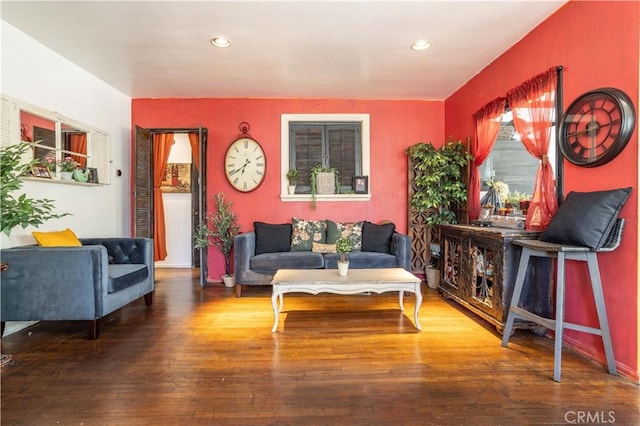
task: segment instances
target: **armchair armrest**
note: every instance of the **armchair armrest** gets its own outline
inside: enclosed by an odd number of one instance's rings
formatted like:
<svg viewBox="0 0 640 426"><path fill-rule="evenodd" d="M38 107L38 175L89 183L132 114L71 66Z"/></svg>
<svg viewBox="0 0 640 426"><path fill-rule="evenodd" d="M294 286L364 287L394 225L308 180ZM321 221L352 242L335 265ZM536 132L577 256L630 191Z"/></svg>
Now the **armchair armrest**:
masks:
<svg viewBox="0 0 640 426"><path fill-rule="evenodd" d="M392 252L396 257L398 261L398 266L403 268L411 273L411 237L408 235L394 232L392 236L392 240L391 247Z"/></svg>
<svg viewBox="0 0 640 426"><path fill-rule="evenodd" d="M246 276L250 269L250 260L255 254L255 231L238 234L234 239L234 273L236 282L241 283L246 282L247 278Z"/></svg>
<svg viewBox="0 0 640 426"><path fill-rule="evenodd" d="M108 255L105 246L92 245L76 247L50 247L26 246L0 250L2 261L9 263L8 269L2 273L2 280L0 284L1 296L0 316L2 321L55 320L90 320L102 316L103 306L103 296L108 290Z"/></svg>

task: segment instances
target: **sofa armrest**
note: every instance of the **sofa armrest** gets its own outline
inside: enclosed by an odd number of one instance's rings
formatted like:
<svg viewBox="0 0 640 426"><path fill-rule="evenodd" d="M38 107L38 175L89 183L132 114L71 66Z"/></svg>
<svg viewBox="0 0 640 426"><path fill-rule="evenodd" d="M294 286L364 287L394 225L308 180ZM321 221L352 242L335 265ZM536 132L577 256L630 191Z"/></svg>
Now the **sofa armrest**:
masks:
<svg viewBox="0 0 640 426"><path fill-rule="evenodd" d="M403 268L411 273L411 237L408 235L394 232L392 236L392 240L391 247L392 252L396 257L398 262L398 266Z"/></svg>
<svg viewBox="0 0 640 426"><path fill-rule="evenodd" d="M106 248L100 245L74 247L52 247L24 246L0 250L1 261L9 263L8 269L2 273L2 279L0 283L1 299L0 315L2 321L53 320L90 320L102 316L103 308L103 296L108 290L108 256Z"/></svg>
<svg viewBox="0 0 640 426"><path fill-rule="evenodd" d="M250 260L255 254L255 248L256 240L255 231L238 234L234 239L234 273L236 282L242 283L245 282L246 275L250 270Z"/></svg>
<svg viewBox="0 0 640 426"><path fill-rule="evenodd" d="M149 238L137 237L111 237L107 238L80 238L82 245L101 245L106 248L109 258L109 264L146 264L152 271L154 262L153 253L153 240Z"/></svg>

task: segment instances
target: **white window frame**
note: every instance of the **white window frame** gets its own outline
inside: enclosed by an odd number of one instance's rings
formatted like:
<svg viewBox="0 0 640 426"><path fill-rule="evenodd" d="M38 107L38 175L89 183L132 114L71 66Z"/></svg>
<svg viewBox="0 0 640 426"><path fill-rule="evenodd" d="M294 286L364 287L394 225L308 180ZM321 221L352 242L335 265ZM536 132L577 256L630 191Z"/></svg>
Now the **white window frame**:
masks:
<svg viewBox="0 0 640 426"><path fill-rule="evenodd" d="M372 192L372 185L370 173L370 118L369 114L281 114L281 184L280 199L285 202L308 201L312 200L311 194L288 194L288 181L286 178L286 174L289 169L289 134L290 122L359 122L361 125L361 134L362 156L361 163L363 176L369 176L369 194L332 194L328 195L320 194L316 194L316 202L355 201L370 201Z"/></svg>

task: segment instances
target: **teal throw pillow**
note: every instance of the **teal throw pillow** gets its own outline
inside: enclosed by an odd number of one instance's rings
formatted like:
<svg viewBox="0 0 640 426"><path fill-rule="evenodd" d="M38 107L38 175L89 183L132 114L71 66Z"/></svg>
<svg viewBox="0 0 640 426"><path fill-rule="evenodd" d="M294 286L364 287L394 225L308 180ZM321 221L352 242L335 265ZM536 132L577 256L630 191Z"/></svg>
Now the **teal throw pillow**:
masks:
<svg viewBox="0 0 640 426"><path fill-rule="evenodd" d="M293 217L292 222L291 251L312 251L312 242L321 243L326 243L326 221L322 220L306 220Z"/></svg>
<svg viewBox="0 0 640 426"><path fill-rule="evenodd" d="M362 228L363 222L347 223L343 223L327 220L327 235L326 242L329 244L335 244L339 238L347 238L351 240L352 244L352 251L361 251L362 245Z"/></svg>

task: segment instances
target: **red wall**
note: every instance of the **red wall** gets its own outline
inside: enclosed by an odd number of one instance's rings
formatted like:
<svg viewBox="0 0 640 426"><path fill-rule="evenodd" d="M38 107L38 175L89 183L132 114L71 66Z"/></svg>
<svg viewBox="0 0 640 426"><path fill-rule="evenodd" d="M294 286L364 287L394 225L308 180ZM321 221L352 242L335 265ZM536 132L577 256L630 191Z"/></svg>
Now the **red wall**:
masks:
<svg viewBox="0 0 640 426"><path fill-rule="evenodd" d="M293 216L312 219L331 219L340 221L367 220L374 222L392 220L400 232L407 232L407 161L404 152L407 147L418 142L432 142L437 145L444 143L444 101L389 101L367 100L291 99L133 99L132 104L132 124L147 128L186 128L202 126L208 129L208 201L216 193L222 191L234 204L234 209L239 217L242 231L252 230L254 220L275 223L290 222ZM280 160L281 130L280 126L282 113L366 113L370 115L370 159L371 171L369 179L372 199L368 202L320 202L313 211L310 202L280 202L281 165ZM265 181L257 190L249 193L238 192L228 184L222 167L226 149L240 133L238 126L244 120L252 126L249 132L262 145L267 157L267 171ZM218 281L224 270L223 257L215 248L209 251L209 279Z"/></svg>
<svg viewBox="0 0 640 426"><path fill-rule="evenodd" d="M472 114L488 102L499 96L505 96L508 90L553 66L564 66L564 101L565 108L579 95L591 89L608 86L619 88L629 95L638 110L639 48L640 2L576 2L567 4L535 29L446 100L445 105L445 133L456 136L473 134ZM633 192L622 212L626 224L621 247L613 253L598 254L616 361L622 373L638 381L638 285L637 278L638 256L638 125L625 151L608 164L593 168L582 168L564 161L565 194L572 190L589 191L633 186ZM585 264L567 265L566 321L595 325L597 320ZM565 339L578 350L600 361L605 359L600 337L567 330Z"/></svg>

